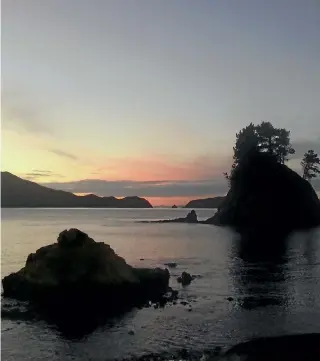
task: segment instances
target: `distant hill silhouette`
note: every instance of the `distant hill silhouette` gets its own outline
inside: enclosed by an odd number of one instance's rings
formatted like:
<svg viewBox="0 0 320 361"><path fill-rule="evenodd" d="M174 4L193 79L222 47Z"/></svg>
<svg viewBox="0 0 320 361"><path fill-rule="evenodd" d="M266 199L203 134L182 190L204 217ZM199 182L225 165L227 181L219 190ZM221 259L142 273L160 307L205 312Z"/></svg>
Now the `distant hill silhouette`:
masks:
<svg viewBox="0 0 320 361"><path fill-rule="evenodd" d="M203 199L198 199L190 201L185 207L186 208L218 208L221 204L225 197L221 196L216 197Z"/></svg>
<svg viewBox="0 0 320 361"><path fill-rule="evenodd" d="M92 194L84 196L77 196L69 192L58 190L56 190L42 186L34 182L22 179L8 172L1 172L1 208L10 207L62 207L70 208L85 207L108 208L152 208L152 206L146 199L138 197L127 197L119 199L112 197L99 197L96 195Z"/></svg>

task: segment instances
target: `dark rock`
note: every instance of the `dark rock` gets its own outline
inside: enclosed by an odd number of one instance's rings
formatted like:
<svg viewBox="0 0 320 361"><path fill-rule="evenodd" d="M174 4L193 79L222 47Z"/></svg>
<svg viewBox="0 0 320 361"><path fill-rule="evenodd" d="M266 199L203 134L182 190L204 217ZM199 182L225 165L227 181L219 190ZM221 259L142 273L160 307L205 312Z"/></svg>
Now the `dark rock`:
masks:
<svg viewBox="0 0 320 361"><path fill-rule="evenodd" d="M174 301L175 300L178 298L178 291L174 290L170 288L169 289L166 294L163 295L161 299L161 301L165 303Z"/></svg>
<svg viewBox="0 0 320 361"><path fill-rule="evenodd" d="M249 239L264 238L272 241L276 236L284 238L295 230L309 229L320 225L320 202L311 184L285 165L278 163L275 158L264 153L251 153L238 167L235 171L231 183L231 187L225 199L214 216L203 222L216 225L229 226L240 232L243 237Z"/></svg>
<svg viewBox="0 0 320 361"><path fill-rule="evenodd" d="M223 356L227 359L239 359L241 354L241 359L245 360L270 361L270 360L277 361L311 361L320 360L320 349L319 345L320 341L320 333L313 333L315 334L286 335L284 336L259 338L238 344L225 352Z"/></svg>
<svg viewBox="0 0 320 361"><path fill-rule="evenodd" d="M180 358L185 359L189 358L188 357L188 351L184 348L185 349L181 349L179 353Z"/></svg>
<svg viewBox="0 0 320 361"><path fill-rule="evenodd" d="M192 275L192 280L202 278L202 276L200 275Z"/></svg>
<svg viewBox="0 0 320 361"><path fill-rule="evenodd" d="M173 205L172 208L179 208L175 205Z"/></svg>
<svg viewBox="0 0 320 361"><path fill-rule="evenodd" d="M178 291L176 290L172 290L172 297L175 299L179 298L178 297Z"/></svg>
<svg viewBox="0 0 320 361"><path fill-rule="evenodd" d="M143 221L140 223L198 223L197 215L195 211L193 210L189 212L186 217L184 217L173 219L166 220L150 221Z"/></svg>
<svg viewBox="0 0 320 361"><path fill-rule="evenodd" d="M202 199L191 200L185 207L186 208L210 208L214 209L219 207L222 203L224 199L224 197L219 196L217 197Z"/></svg>
<svg viewBox="0 0 320 361"><path fill-rule="evenodd" d="M136 333L132 330L129 330L128 333L130 335L134 335Z"/></svg>
<svg viewBox="0 0 320 361"><path fill-rule="evenodd" d="M226 299L231 302L232 301L234 300L233 297L227 297Z"/></svg>
<svg viewBox="0 0 320 361"><path fill-rule="evenodd" d="M169 301L167 299L163 298L162 297L159 301L159 303L158 303L160 308L164 308L165 306Z"/></svg>
<svg viewBox="0 0 320 361"><path fill-rule="evenodd" d="M188 303L187 301L180 301L180 304L185 306L189 304Z"/></svg>
<svg viewBox="0 0 320 361"><path fill-rule="evenodd" d="M81 247L85 245L91 244L95 243L93 239L89 238L87 234L77 229L68 229L70 230L65 230L60 233L57 240L58 245L62 248L66 248ZM27 261L28 263L28 258Z"/></svg>
<svg viewBox="0 0 320 361"><path fill-rule="evenodd" d="M181 277L180 275L177 279L178 283L180 283L184 286L189 285L192 281L192 277L189 273L185 272L182 272Z"/></svg>
<svg viewBox="0 0 320 361"><path fill-rule="evenodd" d="M188 223L197 223L198 221L196 212L193 210L191 210L188 214L186 218Z"/></svg>
<svg viewBox="0 0 320 361"><path fill-rule="evenodd" d="M167 262L169 263L165 263L164 265L169 267L170 268L176 268L177 267L177 263L173 262Z"/></svg>
<svg viewBox="0 0 320 361"><path fill-rule="evenodd" d="M2 279L3 291L3 296L26 301L41 313L49 317L53 322L57 320L64 324L84 324L93 320L117 314L136 306L144 305L149 299L156 303L167 291L170 276L168 270L136 268L131 267L106 244L102 242L96 242L86 234L76 229L61 232L58 238L58 242L41 248L27 258L26 265L18 272L10 274Z"/></svg>
<svg viewBox="0 0 320 361"><path fill-rule="evenodd" d="M145 259L144 258L140 258L140 261L144 261Z"/></svg>

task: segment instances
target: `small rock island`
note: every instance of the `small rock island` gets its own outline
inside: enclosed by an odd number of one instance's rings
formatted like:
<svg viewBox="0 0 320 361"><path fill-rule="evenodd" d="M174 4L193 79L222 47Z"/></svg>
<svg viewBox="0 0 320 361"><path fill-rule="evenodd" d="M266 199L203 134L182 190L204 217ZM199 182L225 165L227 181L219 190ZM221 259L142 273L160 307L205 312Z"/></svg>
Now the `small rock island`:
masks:
<svg viewBox="0 0 320 361"><path fill-rule="evenodd" d="M3 291L3 296L29 302L34 307L41 311L45 311L50 317L62 319L66 322L71 319L81 323L85 317L94 314L101 314L112 316L136 306L142 306L150 301L155 302L162 300L167 296L170 275L167 269L157 269L134 268L127 264L124 259L117 255L110 246L102 242L96 242L85 233L77 229L70 229L60 233L56 243L43 247L28 256L24 267L18 271L7 276L2 279Z"/></svg>
<svg viewBox="0 0 320 361"><path fill-rule="evenodd" d="M311 229L320 225L320 201L311 184L287 166L276 161L274 157L265 153L253 152L240 164L232 177L230 190L216 213L204 223L222 226L230 226L240 233L244 237L253 238L265 236L273 238L277 236L284 237L294 231Z"/></svg>
<svg viewBox="0 0 320 361"><path fill-rule="evenodd" d="M196 212L193 210L191 210L187 215L186 217L182 217L178 218L165 220L147 221L141 221L141 223L198 223L198 220Z"/></svg>
<svg viewBox="0 0 320 361"><path fill-rule="evenodd" d="M176 222L187 223L209 224L219 226L228 226L240 233L243 238L250 239L259 239L263 238L274 239L284 238L294 231L311 229L320 226L320 201L311 184L287 166L276 161L274 157L265 153L257 152L251 152L241 163L234 173L228 194L223 199L216 213L207 220L199 221L196 213L193 209L186 217L169 220L155 221L159 223L172 223Z"/></svg>

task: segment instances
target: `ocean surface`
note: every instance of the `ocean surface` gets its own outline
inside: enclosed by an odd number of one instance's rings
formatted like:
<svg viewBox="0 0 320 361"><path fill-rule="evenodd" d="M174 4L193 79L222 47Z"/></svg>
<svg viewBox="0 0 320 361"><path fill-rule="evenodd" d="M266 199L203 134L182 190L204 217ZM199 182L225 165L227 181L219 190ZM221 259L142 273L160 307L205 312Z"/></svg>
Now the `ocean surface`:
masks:
<svg viewBox="0 0 320 361"><path fill-rule="evenodd" d="M163 266L167 262L178 262L178 268L171 270L171 286L179 290L181 299L190 302L186 307L180 303L160 309L149 308L131 311L120 318L114 319L82 338L72 339L66 337L53 327L43 322L34 322L2 318L2 360L90 360L95 361L124 358L181 349L202 350L219 346L226 347L255 336L282 335L282 334L320 331L320 231L296 234L289 239L285 248L280 250L272 260L257 254L250 255L241 245L236 234L230 230L208 225L170 224L144 224L137 221L174 218L187 215L188 209L2 209L1 239L2 263L1 261L2 277L23 267L28 254L43 246L56 241L59 232L67 228L76 227L87 233L96 240L106 242L131 265L147 267ZM184 289L175 280L183 270L200 276ZM196 210L201 220L213 215L214 210ZM132 329L135 335L127 334ZM233 297L231 302L226 297Z"/></svg>

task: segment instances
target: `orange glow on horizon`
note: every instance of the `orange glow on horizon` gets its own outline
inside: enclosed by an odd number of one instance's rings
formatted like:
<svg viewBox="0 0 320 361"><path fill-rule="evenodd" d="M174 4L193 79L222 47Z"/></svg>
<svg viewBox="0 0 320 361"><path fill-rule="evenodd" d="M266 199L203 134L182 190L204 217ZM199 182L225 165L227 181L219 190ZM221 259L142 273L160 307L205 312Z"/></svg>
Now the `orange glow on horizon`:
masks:
<svg viewBox="0 0 320 361"><path fill-rule="evenodd" d="M127 158L120 158L101 160L101 165L96 173L91 174L88 178L93 179L97 178L110 181L117 180L146 181L175 181L184 180L195 181L201 179L210 179L221 174L229 166L226 166L226 157L221 156L200 156L192 158L159 157L158 156L138 158L139 157Z"/></svg>
<svg viewBox="0 0 320 361"><path fill-rule="evenodd" d="M215 197L215 195L206 195L204 196L197 196L173 197L146 197L147 200L155 207L161 206L165 206L172 207L173 205L180 206L185 206L189 201L197 199L201 199Z"/></svg>

